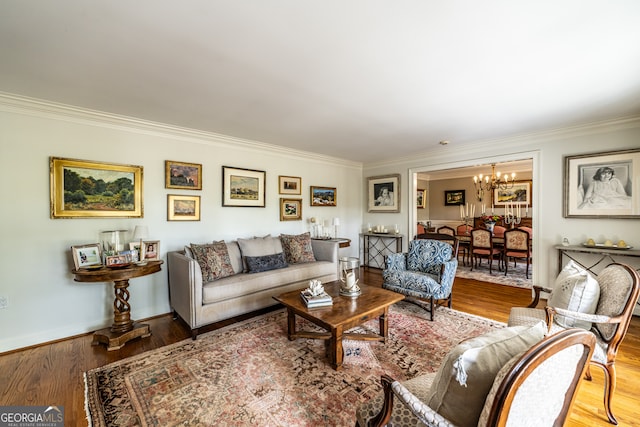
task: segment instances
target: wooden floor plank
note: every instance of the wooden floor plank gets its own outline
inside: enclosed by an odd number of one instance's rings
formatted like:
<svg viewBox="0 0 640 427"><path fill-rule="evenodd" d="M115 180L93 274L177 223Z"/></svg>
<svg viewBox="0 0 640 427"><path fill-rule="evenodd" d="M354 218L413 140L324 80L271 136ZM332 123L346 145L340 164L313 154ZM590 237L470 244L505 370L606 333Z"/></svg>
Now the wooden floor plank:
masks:
<svg viewBox="0 0 640 427"><path fill-rule="evenodd" d="M104 345L92 346L90 334L0 355L0 405L57 405L64 406L67 425L79 426L87 425L84 406L84 372L97 367L189 338L191 333L180 320L173 320L169 314L144 321L151 325L152 337L131 341L120 350L107 352ZM469 279L456 278L453 295L453 308L462 311L506 322L511 307L527 305L531 298L530 290L481 282ZM640 394L640 318L634 317L625 341L621 345L617 365L618 373L618 388L613 399L613 410L622 426L638 426L638 398ZM602 404L603 378L601 370L592 368L593 382L583 381L567 427L609 426ZM379 269L363 269L361 279L368 284L380 286L383 281ZM243 316L238 319L221 322L205 329L212 330L249 317Z"/></svg>

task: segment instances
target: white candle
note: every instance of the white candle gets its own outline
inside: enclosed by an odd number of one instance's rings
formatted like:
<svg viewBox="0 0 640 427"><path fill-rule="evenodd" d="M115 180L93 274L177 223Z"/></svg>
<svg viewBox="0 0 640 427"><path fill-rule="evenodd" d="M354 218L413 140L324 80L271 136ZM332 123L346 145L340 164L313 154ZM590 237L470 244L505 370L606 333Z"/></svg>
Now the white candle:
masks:
<svg viewBox="0 0 640 427"><path fill-rule="evenodd" d="M346 284L347 289L352 289L355 284L355 275L353 272L349 272L346 277L347 281L347 286Z"/></svg>
<svg viewBox="0 0 640 427"><path fill-rule="evenodd" d="M463 211L463 207L462 205L458 206L460 207L460 218L463 219L464 217Z"/></svg>

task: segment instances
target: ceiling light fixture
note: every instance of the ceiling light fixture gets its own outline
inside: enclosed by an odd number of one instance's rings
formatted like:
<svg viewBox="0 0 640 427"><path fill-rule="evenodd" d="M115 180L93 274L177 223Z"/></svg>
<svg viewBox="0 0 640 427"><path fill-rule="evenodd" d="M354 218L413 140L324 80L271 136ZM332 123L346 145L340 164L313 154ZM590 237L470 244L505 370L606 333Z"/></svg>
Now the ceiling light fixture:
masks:
<svg viewBox="0 0 640 427"><path fill-rule="evenodd" d="M483 174L473 177L474 184L478 201L483 201L485 191L492 192L496 189L500 189L504 190L514 188L515 172L510 175L504 174L501 181L501 172L496 172L495 170L496 164L491 164L492 170L491 176L483 176Z"/></svg>

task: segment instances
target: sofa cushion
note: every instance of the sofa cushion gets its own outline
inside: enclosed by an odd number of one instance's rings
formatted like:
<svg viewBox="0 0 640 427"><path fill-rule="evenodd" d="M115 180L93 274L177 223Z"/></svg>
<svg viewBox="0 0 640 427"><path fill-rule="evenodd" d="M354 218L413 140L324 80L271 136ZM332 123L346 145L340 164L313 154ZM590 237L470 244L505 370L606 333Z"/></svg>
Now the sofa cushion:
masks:
<svg viewBox="0 0 640 427"><path fill-rule="evenodd" d="M283 268L286 268L288 265L285 259L284 252L279 252L281 253L276 254L260 256L249 256L245 257L248 267L249 273L255 273L272 270Z"/></svg>
<svg viewBox="0 0 640 427"><path fill-rule="evenodd" d="M436 375L427 404L435 411L450 421L453 425L464 426L477 425L486 397L490 390L497 373L512 357L528 349L542 339L546 331L546 327L542 321L531 327L521 326L502 328L462 342L451 351L444 359Z"/></svg>
<svg viewBox="0 0 640 427"><path fill-rule="evenodd" d="M271 255L283 252L283 248L280 239L269 235L262 237L256 237L248 239L238 238L237 242L239 246L243 261L243 267L244 273L248 271L245 257L250 256L258 256Z"/></svg>
<svg viewBox="0 0 640 427"><path fill-rule="evenodd" d="M244 268L240 248L237 241L233 241L231 242L227 242L227 247L231 264L235 273L242 273Z"/></svg>
<svg viewBox="0 0 640 427"><path fill-rule="evenodd" d="M235 274L234 272L225 242L221 241L210 244L191 244L191 250L201 269L203 281L208 282Z"/></svg>
<svg viewBox="0 0 640 427"><path fill-rule="evenodd" d="M598 304L600 293L600 286L595 278L587 271L572 260L570 260L561 271L556 279L554 287L548 299L548 306L555 307L581 313L594 314ZM570 328L577 327L589 330L592 325L590 322L582 321L559 315L553 317L558 324L566 328Z"/></svg>
<svg viewBox="0 0 640 427"><path fill-rule="evenodd" d="M310 232L307 232L299 235L291 235L281 234L280 237L287 262L291 264L310 262L316 261L311 244Z"/></svg>

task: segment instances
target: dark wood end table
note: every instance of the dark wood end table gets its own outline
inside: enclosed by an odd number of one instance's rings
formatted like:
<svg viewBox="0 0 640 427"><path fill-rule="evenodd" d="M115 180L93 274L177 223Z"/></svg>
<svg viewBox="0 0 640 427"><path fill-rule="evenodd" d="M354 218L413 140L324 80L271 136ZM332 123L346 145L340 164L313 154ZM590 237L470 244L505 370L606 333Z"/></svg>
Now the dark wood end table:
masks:
<svg viewBox="0 0 640 427"><path fill-rule="evenodd" d="M359 283L362 294L355 298L340 295L339 290L341 285L340 281L324 283L325 291L333 297L333 305L328 307L307 308L300 296L301 290L291 291L273 298L287 307L288 321L288 339L308 338L325 340L329 362L335 370L341 370L343 362L343 339L378 341L384 342L388 335L388 310L391 305L404 299L404 295L381 288ZM371 319L379 317L380 334L349 333L345 332L354 327L362 324ZM296 315L301 317L326 330L326 332L296 331Z"/></svg>
<svg viewBox="0 0 640 427"><path fill-rule="evenodd" d="M162 260L148 261L147 265L133 265L122 268L110 268L104 267L92 270L84 269L73 270L74 280L80 282L113 282L115 295L113 306L114 312L114 321L111 327L99 330L94 333L92 345L106 344L108 351L117 350L123 347L128 341L140 337L149 337L151 333L149 325L135 322L130 318L129 290L128 292L129 279L148 275L161 271Z"/></svg>

